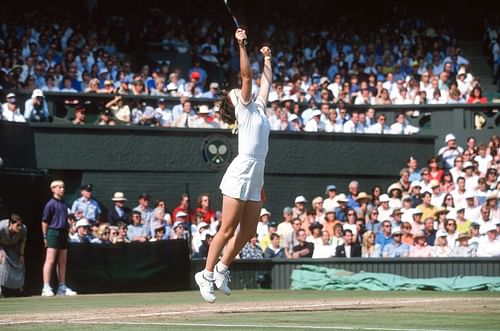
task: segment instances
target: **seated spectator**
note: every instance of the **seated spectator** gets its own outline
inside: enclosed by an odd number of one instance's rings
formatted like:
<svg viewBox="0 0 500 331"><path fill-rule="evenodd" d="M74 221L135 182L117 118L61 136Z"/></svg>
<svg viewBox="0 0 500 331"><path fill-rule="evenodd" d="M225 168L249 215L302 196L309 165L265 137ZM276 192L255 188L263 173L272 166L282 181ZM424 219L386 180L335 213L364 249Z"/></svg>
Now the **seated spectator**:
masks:
<svg viewBox="0 0 500 331"><path fill-rule="evenodd" d="M272 233L270 236L270 244L265 248L264 253L264 258L286 258L286 256L284 248L280 246L280 242L281 238L279 234L277 233Z"/></svg>
<svg viewBox="0 0 500 331"><path fill-rule="evenodd" d="M131 113L130 109L128 105L124 104L122 95L117 95L119 96L116 96L110 101L105 105L105 108L111 110L112 113L116 119L117 120L125 124L130 124L131 120Z"/></svg>
<svg viewBox="0 0 500 331"><path fill-rule="evenodd" d="M450 254L451 257L475 257L477 252L475 247L469 244L470 236L467 232L461 232L455 240L459 243L453 247Z"/></svg>
<svg viewBox="0 0 500 331"><path fill-rule="evenodd" d="M479 242L477 250L477 257L496 257L500 256L500 241L498 238L497 226L493 222L484 227L485 236Z"/></svg>
<svg viewBox="0 0 500 331"><path fill-rule="evenodd" d="M394 227L392 230L392 237L393 241L385 246L384 246L382 254L383 257L397 258L402 257L406 257L410 256L410 246L407 244L402 242L402 232L400 228Z"/></svg>
<svg viewBox="0 0 500 331"><path fill-rule="evenodd" d="M113 244L120 243L129 243L130 241L128 238L128 225L125 223L120 222L119 224L118 222L118 232L112 241Z"/></svg>
<svg viewBox="0 0 500 331"><path fill-rule="evenodd" d="M110 233L111 231L108 223L104 223L99 225L98 229L95 234L96 235L95 237L91 239L91 243L96 244L111 244Z"/></svg>
<svg viewBox="0 0 500 331"><path fill-rule="evenodd" d="M73 243L90 243L92 239L92 237L89 233L89 229L91 225L87 219L83 218L82 218L76 222L76 234L70 237L69 241Z"/></svg>
<svg viewBox="0 0 500 331"><path fill-rule="evenodd" d="M24 116L27 121L32 122L49 122L52 120L49 114L48 105L44 98L43 90L38 89L34 89L31 98L25 102L24 112Z"/></svg>
<svg viewBox="0 0 500 331"><path fill-rule="evenodd" d="M180 239L186 239L186 235L183 221L178 220L178 221L175 222L172 227L172 233L170 237L171 240Z"/></svg>
<svg viewBox="0 0 500 331"><path fill-rule="evenodd" d="M0 119L4 120L4 121L24 123L26 120L22 114L16 102L16 95L13 93L8 93L6 99L6 103L2 104L2 109L1 107L2 112L0 114Z"/></svg>
<svg viewBox="0 0 500 331"><path fill-rule="evenodd" d="M152 238L148 241L153 242L165 240L165 227L163 224L159 223L154 223L153 227L154 229L154 234Z"/></svg>
<svg viewBox="0 0 500 331"><path fill-rule="evenodd" d="M262 259L264 256L263 252L259 245L257 243L257 235L253 235L249 240L242 249L240 253L240 258L243 259Z"/></svg>
<svg viewBox="0 0 500 331"><path fill-rule="evenodd" d="M192 233L191 245L193 254L193 256L196 256L199 252L199 250L202 244L202 236L205 231L209 231L210 227L210 225L203 221L199 222L196 227L197 228L196 232ZM193 225L192 228L193 230Z"/></svg>
<svg viewBox="0 0 500 331"><path fill-rule="evenodd" d="M410 249L410 257L430 257L432 253L432 247L427 245L425 233L422 231L418 231L413 237L415 243Z"/></svg>
<svg viewBox="0 0 500 331"><path fill-rule="evenodd" d="M212 230L204 230L201 236L202 245L199 248L199 253L194 255L195 258L202 258L206 259L209 249L210 246L214 236L215 236L216 232Z"/></svg>
<svg viewBox="0 0 500 331"><path fill-rule="evenodd" d="M334 256L335 255L335 251L330 242L330 234L326 231L322 231L321 234L321 242L315 242L314 245L314 251L312 257L313 258L330 258Z"/></svg>
<svg viewBox="0 0 500 331"><path fill-rule="evenodd" d="M366 231L363 235L362 248L361 257L368 258L376 258L381 257L382 249L383 247L375 241L375 233L372 231ZM388 222L390 221L386 221L384 222ZM391 240L392 242L392 237Z"/></svg>
<svg viewBox="0 0 500 331"><path fill-rule="evenodd" d="M277 228L278 226L276 222L272 221L271 220L268 224L267 228L267 232L259 241L259 245L264 252L265 252L267 247L271 244L271 236L272 234L277 232Z"/></svg>
<svg viewBox="0 0 500 331"><path fill-rule="evenodd" d="M75 107L74 119L73 117L72 122L72 124L77 125L85 125L86 123L86 110L83 104L80 104Z"/></svg>
<svg viewBox="0 0 500 331"><path fill-rule="evenodd" d="M127 237L129 241L136 241L143 242L148 241L150 237L149 234L149 227L144 224L139 211L134 210L131 214L132 223L128 225Z"/></svg>
<svg viewBox="0 0 500 331"><path fill-rule="evenodd" d="M13 213L9 218L0 221L0 298L2 295L2 287L10 289L22 291L25 279L25 262L24 257L27 231L27 227L23 223L21 217Z"/></svg>
<svg viewBox="0 0 500 331"><path fill-rule="evenodd" d="M116 123L114 119L113 118L113 114L111 110L107 109L103 110L99 113L99 118L97 124L97 125L102 126L116 126Z"/></svg>
<svg viewBox="0 0 500 331"><path fill-rule="evenodd" d="M431 257L449 257L451 252L451 250L448 244L447 238L448 236L447 232L443 230L438 230L436 234L436 240L434 245L431 250Z"/></svg>
<svg viewBox="0 0 500 331"><path fill-rule="evenodd" d="M341 245L336 247L336 250L335 257L344 257L348 258L357 257L361 257L361 246L358 242L353 242L353 233L350 229L345 229L344 232L344 237L343 235L344 243Z"/></svg>
<svg viewBox="0 0 500 331"><path fill-rule="evenodd" d="M293 247L292 251L291 258L296 259L303 257L312 257L314 249L314 244L306 241L306 234L305 230L301 229L297 231L297 238L298 244Z"/></svg>

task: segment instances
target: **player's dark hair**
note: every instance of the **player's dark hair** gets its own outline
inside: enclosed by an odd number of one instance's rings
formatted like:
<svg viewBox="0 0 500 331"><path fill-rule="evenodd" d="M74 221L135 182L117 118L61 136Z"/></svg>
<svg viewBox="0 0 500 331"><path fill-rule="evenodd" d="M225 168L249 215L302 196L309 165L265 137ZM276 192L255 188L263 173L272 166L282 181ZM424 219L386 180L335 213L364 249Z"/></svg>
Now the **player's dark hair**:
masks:
<svg viewBox="0 0 500 331"><path fill-rule="evenodd" d="M222 121L228 124L234 124L236 121L235 108L228 96L229 90L225 89L221 91L221 96L218 101L219 108L220 114Z"/></svg>

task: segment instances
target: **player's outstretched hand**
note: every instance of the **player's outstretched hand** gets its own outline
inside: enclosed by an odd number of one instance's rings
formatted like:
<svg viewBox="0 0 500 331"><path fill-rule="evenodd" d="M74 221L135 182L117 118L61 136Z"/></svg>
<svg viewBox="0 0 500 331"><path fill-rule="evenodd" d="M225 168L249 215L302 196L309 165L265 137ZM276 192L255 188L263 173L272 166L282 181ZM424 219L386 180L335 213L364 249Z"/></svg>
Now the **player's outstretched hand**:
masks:
<svg viewBox="0 0 500 331"><path fill-rule="evenodd" d="M271 49L267 46L263 46L260 50L261 54L265 57L269 56L270 58L271 56Z"/></svg>
<svg viewBox="0 0 500 331"><path fill-rule="evenodd" d="M239 44L244 43L244 39L245 40L247 39L246 32L246 31L240 28L238 28L235 33L235 37Z"/></svg>

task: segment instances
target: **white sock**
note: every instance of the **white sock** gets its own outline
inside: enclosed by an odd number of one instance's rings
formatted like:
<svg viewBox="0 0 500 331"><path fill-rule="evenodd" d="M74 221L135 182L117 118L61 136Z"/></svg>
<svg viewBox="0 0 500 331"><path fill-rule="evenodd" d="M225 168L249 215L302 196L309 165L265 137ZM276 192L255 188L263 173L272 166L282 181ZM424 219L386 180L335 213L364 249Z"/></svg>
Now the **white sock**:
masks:
<svg viewBox="0 0 500 331"><path fill-rule="evenodd" d="M59 288L61 288L65 287L65 283L59 283Z"/></svg>
<svg viewBox="0 0 500 331"><path fill-rule="evenodd" d="M227 271L228 270L228 266L219 261L216 265L216 269L219 273L223 273Z"/></svg>
<svg viewBox="0 0 500 331"><path fill-rule="evenodd" d="M50 284L48 283L44 283L43 288L46 289L51 289Z"/></svg>
<svg viewBox="0 0 500 331"><path fill-rule="evenodd" d="M213 271L211 272L205 269L203 272L203 277L204 275L205 279L209 280L213 280L214 278L214 273Z"/></svg>

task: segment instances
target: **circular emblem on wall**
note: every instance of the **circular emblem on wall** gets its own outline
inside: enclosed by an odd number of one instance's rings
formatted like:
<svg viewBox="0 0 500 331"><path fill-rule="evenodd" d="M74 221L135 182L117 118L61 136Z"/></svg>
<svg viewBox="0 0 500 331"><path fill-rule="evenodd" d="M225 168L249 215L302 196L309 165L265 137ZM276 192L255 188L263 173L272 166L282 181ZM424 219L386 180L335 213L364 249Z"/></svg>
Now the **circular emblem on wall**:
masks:
<svg viewBox="0 0 500 331"><path fill-rule="evenodd" d="M210 135L203 140L201 148L202 156L203 160L209 168L215 170L219 170L225 167L232 158L232 151L230 143L228 139L223 136L219 135Z"/></svg>

